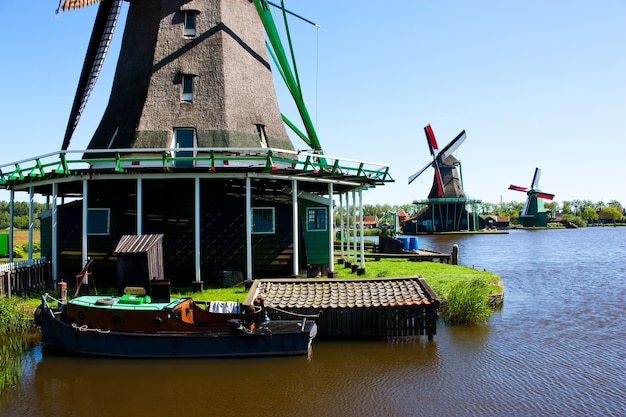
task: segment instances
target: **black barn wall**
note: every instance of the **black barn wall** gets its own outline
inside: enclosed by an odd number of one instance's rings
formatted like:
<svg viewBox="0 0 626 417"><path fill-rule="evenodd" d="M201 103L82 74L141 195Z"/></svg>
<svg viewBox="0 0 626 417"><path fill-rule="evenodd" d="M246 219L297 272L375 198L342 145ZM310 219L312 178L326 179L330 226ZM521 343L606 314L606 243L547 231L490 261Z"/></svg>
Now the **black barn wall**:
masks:
<svg viewBox="0 0 626 417"><path fill-rule="evenodd" d="M163 234L163 253L165 276L174 285L185 285L195 280L195 268L194 179L170 179L146 180L142 181L143 197L143 234ZM216 284L220 271L240 271L246 277L245 189L243 180L201 180L200 185L200 200L201 278L205 285ZM108 235L89 235L88 240L88 254L93 260L93 278L97 287L117 287L117 259L113 252L121 236L127 234L136 234L137 195L135 179L114 181L89 181L88 208L110 208L110 230ZM253 192L252 207L275 207L275 234L252 234L253 258L253 277L286 277L293 275L292 208L288 198L270 198L266 195L255 195L262 191L256 188ZM58 207L58 242L59 246L58 269L60 276L73 285L75 276L83 267L81 257L82 201L76 201ZM300 270L305 270L307 264L302 234L299 238L300 252Z"/></svg>

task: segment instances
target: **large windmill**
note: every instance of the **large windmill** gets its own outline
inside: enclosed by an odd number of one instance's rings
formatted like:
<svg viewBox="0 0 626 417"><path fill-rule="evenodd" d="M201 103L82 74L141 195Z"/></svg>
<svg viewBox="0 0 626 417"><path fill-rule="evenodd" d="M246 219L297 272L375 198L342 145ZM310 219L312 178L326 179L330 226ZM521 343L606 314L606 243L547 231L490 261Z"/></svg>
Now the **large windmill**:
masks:
<svg viewBox="0 0 626 417"><path fill-rule="evenodd" d="M547 227L547 216L548 210L545 209L543 200L553 200L554 194L542 192L538 187L541 173L541 168L536 168L530 188L523 187L514 185L510 185L509 189L512 190L524 192L527 194L527 198L522 210L520 213L518 223L525 227Z"/></svg>
<svg viewBox="0 0 626 417"><path fill-rule="evenodd" d="M222 276L241 278L300 276L312 267L333 272L333 197L393 181L386 166L325 156L303 100L291 43L283 46L267 0L126 0L128 8L121 46L108 104L86 150L69 150L72 135L100 72L123 4L122 0L61 0L58 11L96 5L98 9L61 150L52 162L39 157L10 166L0 168L0 187L46 195L55 207L42 221L42 253L53 261L52 274L76 275L91 257L103 284L114 285L117 274L115 247L122 235L162 234L164 272L169 279L179 284L219 283ZM271 68L276 68L293 98L301 120L296 124L280 112ZM287 126L309 147L296 150L287 133ZM279 9L286 30L288 11L280 4Z"/></svg>
<svg viewBox="0 0 626 417"><path fill-rule="evenodd" d="M89 146L92 149L221 147L252 148L261 145L293 150L280 113L257 5L244 0L183 0L173 1L131 0L109 103ZM66 149L100 71L120 12L122 0L61 0L59 11L100 3L84 62L63 144ZM307 126L312 148L320 149L314 130ZM280 71L290 75L290 70Z"/></svg>
<svg viewBox="0 0 626 417"><path fill-rule="evenodd" d="M426 209L422 210L415 218L410 220L403 229L404 233L415 232L427 232L475 230L478 225L478 221L474 209L474 214L470 216L466 206L469 203L479 203L479 200L469 200L463 189L461 167L460 161L452 155L466 139L466 134L464 130L440 150L431 126L427 125L424 129L431 157L431 161L427 163L424 167L409 177L408 184L412 183L415 179L432 167L434 171L433 183L427 199L415 201L414 204L427 204Z"/></svg>

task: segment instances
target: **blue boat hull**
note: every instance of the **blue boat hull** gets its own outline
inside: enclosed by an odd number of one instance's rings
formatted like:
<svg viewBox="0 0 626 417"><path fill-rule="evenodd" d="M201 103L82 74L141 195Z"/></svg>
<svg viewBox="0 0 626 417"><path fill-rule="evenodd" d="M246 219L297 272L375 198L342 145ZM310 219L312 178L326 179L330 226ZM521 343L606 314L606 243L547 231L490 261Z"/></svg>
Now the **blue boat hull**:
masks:
<svg viewBox="0 0 626 417"><path fill-rule="evenodd" d="M205 332L183 333L162 332L158 333L126 332L89 328L65 322L49 308L44 308L41 319L42 343L45 345L61 347L71 352L90 355L120 357L155 358L269 356L286 355L307 355L318 328L313 320L307 320L303 323L299 321L270 321L252 333L220 332Z"/></svg>

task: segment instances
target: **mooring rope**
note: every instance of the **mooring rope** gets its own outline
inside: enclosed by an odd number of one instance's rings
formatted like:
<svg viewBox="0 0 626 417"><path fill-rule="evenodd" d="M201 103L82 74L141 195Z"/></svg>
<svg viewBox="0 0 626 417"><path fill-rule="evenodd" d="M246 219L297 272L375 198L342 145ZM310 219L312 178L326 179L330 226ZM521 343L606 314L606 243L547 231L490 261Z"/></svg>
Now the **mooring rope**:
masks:
<svg viewBox="0 0 626 417"><path fill-rule="evenodd" d="M54 297L47 293L45 293L44 296L46 298L52 299L54 301L60 304L64 304L62 302Z"/></svg>
<svg viewBox="0 0 626 417"><path fill-rule="evenodd" d="M75 323L72 323L72 328L79 331L84 332L89 332L87 331L101 333L105 334L110 333L110 330L104 330L96 328L90 328L86 325L84 325L80 326Z"/></svg>

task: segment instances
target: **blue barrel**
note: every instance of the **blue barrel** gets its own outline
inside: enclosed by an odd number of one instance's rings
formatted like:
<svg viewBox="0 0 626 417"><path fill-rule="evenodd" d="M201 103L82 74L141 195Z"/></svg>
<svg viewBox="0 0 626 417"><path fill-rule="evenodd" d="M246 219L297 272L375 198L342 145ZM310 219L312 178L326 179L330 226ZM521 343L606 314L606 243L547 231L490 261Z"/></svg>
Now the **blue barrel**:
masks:
<svg viewBox="0 0 626 417"><path fill-rule="evenodd" d="M416 237L410 237L410 242L409 246L410 250L418 250L418 238Z"/></svg>
<svg viewBox="0 0 626 417"><path fill-rule="evenodd" d="M410 247L409 237L405 237L401 236L397 238L399 239L398 240L402 242L402 249L408 251Z"/></svg>

